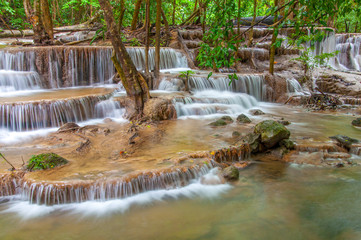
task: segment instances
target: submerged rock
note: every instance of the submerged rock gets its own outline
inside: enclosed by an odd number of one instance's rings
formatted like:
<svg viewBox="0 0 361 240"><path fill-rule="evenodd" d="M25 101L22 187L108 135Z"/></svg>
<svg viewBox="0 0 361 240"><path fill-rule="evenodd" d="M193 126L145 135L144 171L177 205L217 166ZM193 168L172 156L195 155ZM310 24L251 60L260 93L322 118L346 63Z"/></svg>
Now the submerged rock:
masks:
<svg viewBox="0 0 361 240"><path fill-rule="evenodd" d="M279 145L284 147L289 150L291 150L295 149L295 143L292 141L288 139L282 139L284 140L280 141Z"/></svg>
<svg viewBox="0 0 361 240"><path fill-rule="evenodd" d="M256 116L261 115L265 115L265 114L262 110L258 109L254 109L249 111L252 115Z"/></svg>
<svg viewBox="0 0 361 240"><path fill-rule="evenodd" d="M351 138L347 136L341 135L337 135L335 136L331 136L330 138L335 140L343 147L349 150L353 144L358 143L359 143L359 140Z"/></svg>
<svg viewBox="0 0 361 240"><path fill-rule="evenodd" d="M251 123L251 120L244 114L240 114L237 118L237 122L242 123Z"/></svg>
<svg viewBox="0 0 361 240"><path fill-rule="evenodd" d="M218 120L209 124L211 126L217 127L220 126L224 126L228 124L227 122L221 119Z"/></svg>
<svg viewBox="0 0 361 240"><path fill-rule="evenodd" d="M352 121L352 125L357 127L361 127L361 118L358 118Z"/></svg>
<svg viewBox="0 0 361 240"><path fill-rule="evenodd" d="M232 123L235 121L229 116L224 116L220 118L222 120L228 123Z"/></svg>
<svg viewBox="0 0 361 240"><path fill-rule="evenodd" d="M237 131L233 131L232 133L232 137L237 137L241 136L241 133Z"/></svg>
<svg viewBox="0 0 361 240"><path fill-rule="evenodd" d="M67 164L68 162L69 161L60 156L54 153L43 153L45 154L33 155L29 160L29 162L26 168L29 170L41 170L48 169Z"/></svg>
<svg viewBox="0 0 361 240"><path fill-rule="evenodd" d="M73 131L77 130L81 127L79 125L73 122L69 122L71 123L66 123L61 126L58 130L57 132L60 132Z"/></svg>
<svg viewBox="0 0 361 240"><path fill-rule="evenodd" d="M285 126L287 126L291 124L292 123L286 120L278 120L277 122Z"/></svg>
<svg viewBox="0 0 361 240"><path fill-rule="evenodd" d="M271 148L278 144L280 141L284 139L288 139L290 135L290 131L283 125L275 121L271 120L266 120L256 125L254 132L256 134L260 134L260 140L263 145L267 148Z"/></svg>
<svg viewBox="0 0 361 240"><path fill-rule="evenodd" d="M225 179L229 181L235 181L239 179L239 172L237 168L233 166L230 166L222 170L222 174Z"/></svg>

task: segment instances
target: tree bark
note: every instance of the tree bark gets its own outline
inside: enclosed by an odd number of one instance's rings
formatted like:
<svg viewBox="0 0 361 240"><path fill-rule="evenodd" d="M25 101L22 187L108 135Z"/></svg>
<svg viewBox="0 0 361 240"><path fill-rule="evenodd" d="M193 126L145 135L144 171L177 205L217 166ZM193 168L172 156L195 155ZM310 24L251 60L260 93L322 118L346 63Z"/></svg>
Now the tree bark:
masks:
<svg viewBox="0 0 361 240"><path fill-rule="evenodd" d="M53 29L53 24L52 19L50 14L49 3L48 5L48 0L40 0L42 16L42 20L44 27L44 29L47 34L51 40L54 40Z"/></svg>
<svg viewBox="0 0 361 240"><path fill-rule="evenodd" d="M253 13L252 25L254 25L256 19L257 13L257 0L254 0L254 4ZM253 40L253 27L250 31L249 35L248 44L249 47L252 46Z"/></svg>
<svg viewBox="0 0 361 240"><path fill-rule="evenodd" d="M162 7L161 12L162 18L164 22L164 24L166 35L166 42L165 46L169 46L168 45L170 41L171 35L169 28L169 25L165 14L163 10L163 9Z"/></svg>
<svg viewBox="0 0 361 240"><path fill-rule="evenodd" d="M154 68L155 78L157 79L159 78L160 66L160 36L161 18L161 0L157 0L156 3L157 3L156 20L156 33L155 37L156 42L155 47L155 70Z"/></svg>
<svg viewBox="0 0 361 240"><path fill-rule="evenodd" d="M132 21L131 26L131 30L136 30L138 18L139 13L142 1L143 0L137 0L136 5L135 3L135 8Z"/></svg>
<svg viewBox="0 0 361 240"><path fill-rule="evenodd" d="M120 14L118 24L118 31L121 32L121 29L123 25L123 21L125 12L126 11L124 3L124 0L120 0Z"/></svg>
<svg viewBox="0 0 361 240"><path fill-rule="evenodd" d="M114 49L112 59L116 69L119 74L124 87L126 91L128 96L132 98L135 104L135 116L130 116L131 120L135 118L140 119L143 115L144 102L150 97L148 87L144 78L136 69L125 47L120 38L120 36L113 16L113 12L110 3L106 0L99 0L99 4L104 12L104 17L107 24L108 30L110 34L111 41Z"/></svg>
<svg viewBox="0 0 361 240"><path fill-rule="evenodd" d="M274 22L273 33L271 42L270 55L269 53L270 57L269 73L273 75L274 75L274 66L275 56L276 48L275 43L277 39L278 33L279 32L275 30L277 26L276 24L278 20L278 14L276 11L274 14ZM277 0L275 0L275 6L278 7L279 7L279 1Z"/></svg>
<svg viewBox="0 0 361 240"><path fill-rule="evenodd" d="M146 76L149 80L148 85L151 90L153 87L153 83L149 73L149 56L150 38L150 0L146 0L146 7L145 26L146 30L145 43L145 74Z"/></svg>

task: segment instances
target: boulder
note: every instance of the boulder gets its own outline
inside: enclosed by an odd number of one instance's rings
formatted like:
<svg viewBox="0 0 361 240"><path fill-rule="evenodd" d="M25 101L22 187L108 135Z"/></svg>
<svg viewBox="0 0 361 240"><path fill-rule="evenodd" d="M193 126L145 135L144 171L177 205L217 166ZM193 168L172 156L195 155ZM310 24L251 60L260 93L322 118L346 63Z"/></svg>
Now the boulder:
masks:
<svg viewBox="0 0 361 240"><path fill-rule="evenodd" d="M26 168L29 170L41 170L48 169L67 164L68 162L69 161L60 156L54 153L43 153L45 154L34 155L30 158L28 164Z"/></svg>
<svg viewBox="0 0 361 240"><path fill-rule="evenodd" d="M213 122L208 125L215 127L221 126L224 126L228 124L227 122L221 119L218 120Z"/></svg>
<svg viewBox="0 0 361 240"><path fill-rule="evenodd" d="M244 114L240 114L237 118L237 122L240 123L251 123L251 120Z"/></svg>
<svg viewBox="0 0 361 240"><path fill-rule="evenodd" d="M283 125L275 121L271 120L265 120L256 125L254 132L256 134L260 134L260 142L267 148L271 148L277 145L280 141L284 139L288 139L290 135L290 131Z"/></svg>
<svg viewBox="0 0 361 240"><path fill-rule="evenodd" d="M361 127L361 118L358 118L352 121L352 125L357 127Z"/></svg>
<svg viewBox="0 0 361 240"><path fill-rule="evenodd" d="M61 126L58 130L57 132L61 132L74 131L78 130L80 127L80 126L73 122L69 122L71 123L66 123Z"/></svg>
<svg viewBox="0 0 361 240"><path fill-rule="evenodd" d="M265 115L265 114L262 110L258 109L255 109L248 111L251 112L249 113L255 116L261 115Z"/></svg>
<svg viewBox="0 0 361 240"><path fill-rule="evenodd" d="M222 120L228 123L232 123L235 121L229 116L224 116L220 118Z"/></svg>
<svg viewBox="0 0 361 240"><path fill-rule="evenodd" d="M335 136L331 136L330 138L337 141L340 145L348 150L350 150L351 146L356 143L359 143L359 140L355 139L342 135L337 135Z"/></svg>
<svg viewBox="0 0 361 240"><path fill-rule="evenodd" d="M252 153L256 153L260 151L261 146L260 145L260 134L250 133L249 133L242 139L243 141L244 142L249 144L250 148Z"/></svg>
<svg viewBox="0 0 361 240"><path fill-rule="evenodd" d="M230 166L222 170L222 174L225 179L229 181L235 181L239 179L239 172L237 168L233 166Z"/></svg>
<svg viewBox="0 0 361 240"><path fill-rule="evenodd" d="M289 150L294 150L295 148L295 143L292 141L288 139L284 139L280 141L279 145L284 147Z"/></svg>

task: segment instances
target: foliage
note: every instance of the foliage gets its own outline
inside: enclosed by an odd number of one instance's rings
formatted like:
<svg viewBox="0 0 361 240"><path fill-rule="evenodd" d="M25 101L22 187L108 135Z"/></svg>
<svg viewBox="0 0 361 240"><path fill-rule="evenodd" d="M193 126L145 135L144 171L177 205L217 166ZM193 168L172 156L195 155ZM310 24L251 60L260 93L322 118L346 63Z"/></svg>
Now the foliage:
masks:
<svg viewBox="0 0 361 240"><path fill-rule="evenodd" d="M137 46L141 46L142 45L137 38L132 38L132 40L131 38L129 42L130 46L136 47Z"/></svg>
<svg viewBox="0 0 361 240"><path fill-rule="evenodd" d="M43 153L45 154L34 155L30 158L27 167L28 170L41 170L48 169L63 165L68 163L68 161L60 156L54 153Z"/></svg>
<svg viewBox="0 0 361 240"><path fill-rule="evenodd" d="M188 71L181 71L179 76L178 74L179 79L180 78L190 79L188 78L191 77L194 73L195 75L195 72L191 70L186 70Z"/></svg>
<svg viewBox="0 0 361 240"><path fill-rule="evenodd" d="M220 67L230 67L234 64L237 59L235 57L237 50L237 40L231 38L234 34L234 25L232 20L236 17L235 15L237 12L233 10L236 9L235 1L229 0L225 1L217 4L211 5L209 10L210 14L209 25L213 26L208 30L203 38L204 43L201 46L199 53L197 57L200 66L212 68L217 71Z"/></svg>

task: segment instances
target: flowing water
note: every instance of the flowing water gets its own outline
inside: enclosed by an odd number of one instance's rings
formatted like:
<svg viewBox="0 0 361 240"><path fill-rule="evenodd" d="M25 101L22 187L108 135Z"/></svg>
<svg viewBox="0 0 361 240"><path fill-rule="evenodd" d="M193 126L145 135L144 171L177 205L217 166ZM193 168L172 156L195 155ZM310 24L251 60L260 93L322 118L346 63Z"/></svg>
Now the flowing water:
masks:
<svg viewBox="0 0 361 240"><path fill-rule="evenodd" d="M343 134L359 139L360 130L351 126L350 122L354 117L349 113L310 113L300 109L262 102L266 100L266 85L262 75L240 75L230 85L228 75L216 74L210 78L198 73L189 78L190 94L176 93L184 87L184 82L177 75L188 68L186 58L174 49L161 50L161 65L165 77L159 85L157 94L173 96L178 119L156 125L148 125L141 135L142 144L136 148L130 157L120 157L128 143L124 138L128 129L122 116L124 112L119 103L112 98L114 88L93 87L111 82L115 72L110 60L111 48L82 47L58 48L42 51L0 51L0 93L0 138L1 152L18 162L24 156L27 160L32 154L48 151L54 151L71 160L71 164L45 172L33 172L23 179L14 180L0 190L0 239L361 239L361 222L359 201L361 190L361 168L332 169L276 162L256 162L250 167L241 171L241 179L233 184L224 183L212 162L205 161L201 153L195 154L191 160L183 157L190 153L225 148L237 143L231 132L238 131L243 135L253 130L251 125L240 125L235 122L225 127L213 128L208 124L223 115L229 115L235 119L239 113L244 113L256 123L266 119L278 119L282 117L292 122L289 127L292 139L306 139L311 142L328 141L330 135ZM88 153L75 153L74 149L85 139L74 136L65 141L66 135L51 135L63 122L75 121L81 125L97 123L101 127L110 128L106 134L90 135L92 144ZM131 47L128 51L139 71L144 68L144 49ZM293 94L303 94L303 90L293 78L288 83L288 93ZM266 116L252 116L248 111L256 107L266 112ZM83 86L89 87L57 89L53 88ZM1 169L8 167L1 162ZM155 64L151 60L150 69Z"/></svg>
<svg viewBox="0 0 361 240"><path fill-rule="evenodd" d="M91 201L79 204L68 204L52 206L33 205L16 199L0 204L0 239L7 239L198 239L361 239L361 217L357 213L361 211L359 202L361 190L361 168L356 168L339 170L275 163L258 163L241 173L241 180L232 185L224 184L207 185L198 180L185 187L172 190L164 190L152 191L129 198L103 202ZM207 178L217 178L212 171Z"/></svg>

